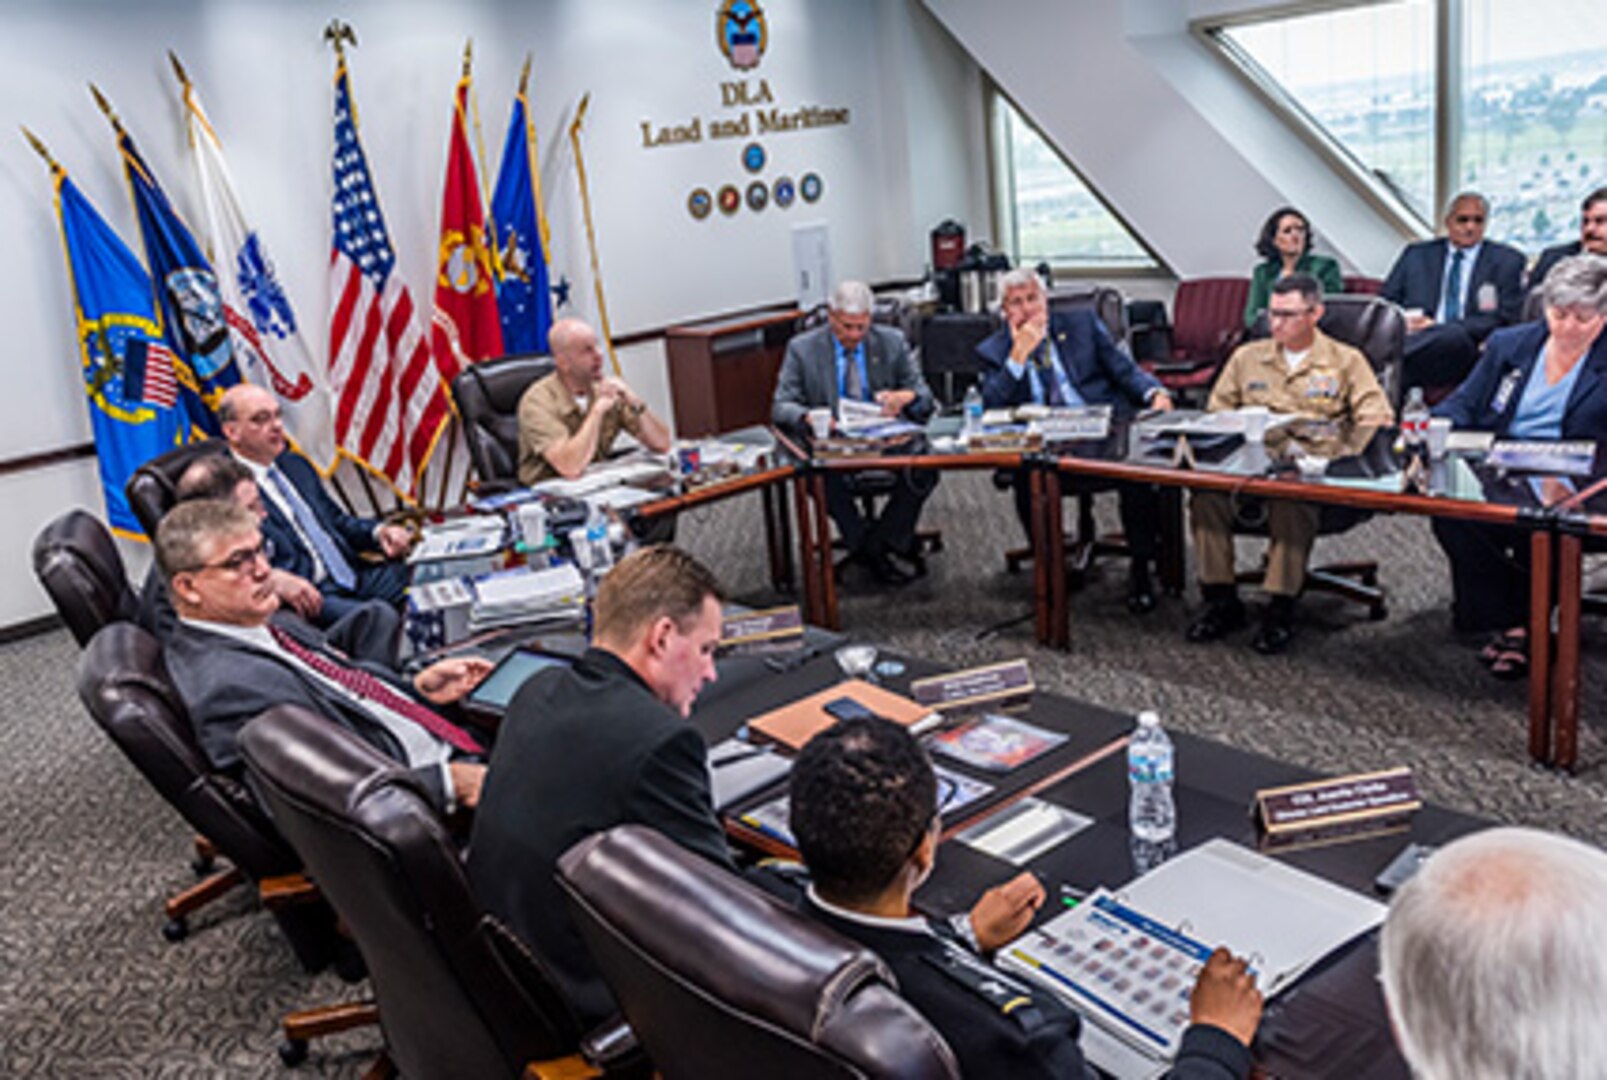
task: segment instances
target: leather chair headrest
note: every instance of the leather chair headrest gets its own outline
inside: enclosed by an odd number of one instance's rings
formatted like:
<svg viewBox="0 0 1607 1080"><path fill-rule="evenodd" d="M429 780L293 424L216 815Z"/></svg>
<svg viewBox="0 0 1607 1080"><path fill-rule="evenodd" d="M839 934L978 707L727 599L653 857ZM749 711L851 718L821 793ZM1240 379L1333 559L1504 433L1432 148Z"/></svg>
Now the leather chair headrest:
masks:
<svg viewBox="0 0 1607 1080"><path fill-rule="evenodd" d="M818 1038L842 1005L866 984L895 984L890 972L875 954L813 922L726 871L679 847L655 830L627 824L588 838L565 853L559 864L560 882L570 897L678 977L742 1011L785 1028Z"/></svg>
<svg viewBox="0 0 1607 1080"><path fill-rule="evenodd" d="M138 604L127 579L124 563L108 528L87 511L75 509L49 523L36 538L31 555L35 574L80 645L84 645L107 623L135 618Z"/></svg>

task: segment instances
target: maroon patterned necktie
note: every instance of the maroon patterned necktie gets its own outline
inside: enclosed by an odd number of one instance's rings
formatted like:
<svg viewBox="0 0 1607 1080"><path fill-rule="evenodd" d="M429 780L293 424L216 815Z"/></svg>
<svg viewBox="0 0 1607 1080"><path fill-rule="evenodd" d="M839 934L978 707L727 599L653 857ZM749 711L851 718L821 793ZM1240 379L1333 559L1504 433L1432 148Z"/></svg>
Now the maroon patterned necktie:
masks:
<svg viewBox="0 0 1607 1080"><path fill-rule="evenodd" d="M437 738L466 753L484 753L483 747L467 731L365 671L335 661L306 646L278 627L270 624L268 629L280 646L314 671L338 684L360 698L373 702L417 724Z"/></svg>

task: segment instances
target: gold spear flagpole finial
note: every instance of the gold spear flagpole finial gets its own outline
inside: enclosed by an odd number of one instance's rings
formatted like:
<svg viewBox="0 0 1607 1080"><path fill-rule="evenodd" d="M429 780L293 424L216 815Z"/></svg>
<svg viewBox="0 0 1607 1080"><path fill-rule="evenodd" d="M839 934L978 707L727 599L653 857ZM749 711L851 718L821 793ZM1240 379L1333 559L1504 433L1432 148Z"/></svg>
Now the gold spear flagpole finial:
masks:
<svg viewBox="0 0 1607 1080"><path fill-rule="evenodd" d="M189 89L192 84L186 70L173 50L169 49L167 55L177 78L183 88Z"/></svg>
<svg viewBox="0 0 1607 1080"><path fill-rule="evenodd" d="M524 61L518 86L518 94L522 96L526 95L532 62L532 55L528 52Z"/></svg>
<svg viewBox="0 0 1607 1080"><path fill-rule="evenodd" d="M21 125L21 130L28 142L47 164L53 173L61 171L61 167L52 156L47 148L39 138L24 125Z"/></svg>
<svg viewBox="0 0 1607 1080"><path fill-rule="evenodd" d="M464 49L462 65L462 78L469 78L471 73L472 53L472 37L466 40Z"/></svg>
<svg viewBox="0 0 1607 1080"><path fill-rule="evenodd" d="M108 100L94 83L89 83L89 88L96 103L112 125L114 129L119 135L123 134L123 128L119 118L113 109Z"/></svg>
<svg viewBox="0 0 1607 1080"><path fill-rule="evenodd" d="M332 44L338 60L344 63L344 47L347 42L354 47L358 46L358 42L354 29L347 23L337 18L331 20L324 30L323 36L324 40Z"/></svg>

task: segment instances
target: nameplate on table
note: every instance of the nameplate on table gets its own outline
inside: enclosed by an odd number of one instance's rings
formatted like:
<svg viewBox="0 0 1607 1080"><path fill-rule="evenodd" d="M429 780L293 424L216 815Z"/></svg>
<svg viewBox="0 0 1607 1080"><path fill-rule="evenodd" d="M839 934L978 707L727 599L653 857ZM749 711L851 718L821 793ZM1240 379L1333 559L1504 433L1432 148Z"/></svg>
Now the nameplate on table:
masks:
<svg viewBox="0 0 1607 1080"><path fill-rule="evenodd" d="M1041 449L1043 442L1042 436L1025 428L1005 428L997 430L985 430L973 433L967 437L966 446L970 452L1032 452Z"/></svg>
<svg viewBox="0 0 1607 1080"><path fill-rule="evenodd" d="M803 616L797 604L775 608L743 612L727 616L724 620L718 648L721 654L749 655L792 648L802 641L804 630Z"/></svg>
<svg viewBox="0 0 1607 1080"><path fill-rule="evenodd" d="M912 696L921 705L951 713L984 707L1000 707L1030 697L1035 688L1027 660L1021 659L916 680L910 687Z"/></svg>
<svg viewBox="0 0 1607 1080"><path fill-rule="evenodd" d="M1046 443L1055 443L1090 440L1103 440L1109 435L1112 411L1109 406L1084 406L1069 408L1053 408L1032 424Z"/></svg>
<svg viewBox="0 0 1607 1080"><path fill-rule="evenodd" d="M1486 465L1512 472L1530 472L1557 475L1589 475L1593 470L1596 456L1597 444L1591 440L1551 441L1526 441L1500 440L1494 442L1486 458Z"/></svg>
<svg viewBox="0 0 1607 1080"><path fill-rule="evenodd" d="M1271 837L1293 834L1316 834L1330 829L1347 833L1357 826L1368 823L1384 826L1403 820L1423 805L1410 767L1397 768L1261 790L1256 793L1256 814L1264 830Z"/></svg>

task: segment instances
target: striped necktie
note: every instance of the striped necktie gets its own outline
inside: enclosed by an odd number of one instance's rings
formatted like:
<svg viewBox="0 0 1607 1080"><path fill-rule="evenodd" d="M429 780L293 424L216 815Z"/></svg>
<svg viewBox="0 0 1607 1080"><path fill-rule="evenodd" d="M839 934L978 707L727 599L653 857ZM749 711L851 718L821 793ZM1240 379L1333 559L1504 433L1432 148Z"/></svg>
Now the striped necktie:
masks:
<svg viewBox="0 0 1607 1080"><path fill-rule="evenodd" d="M267 476L290 509L296 528L306 539L321 562L328 576L342 589L351 590L357 585L357 575L340 550L335 540L325 528L294 486L275 464L267 469Z"/></svg>

